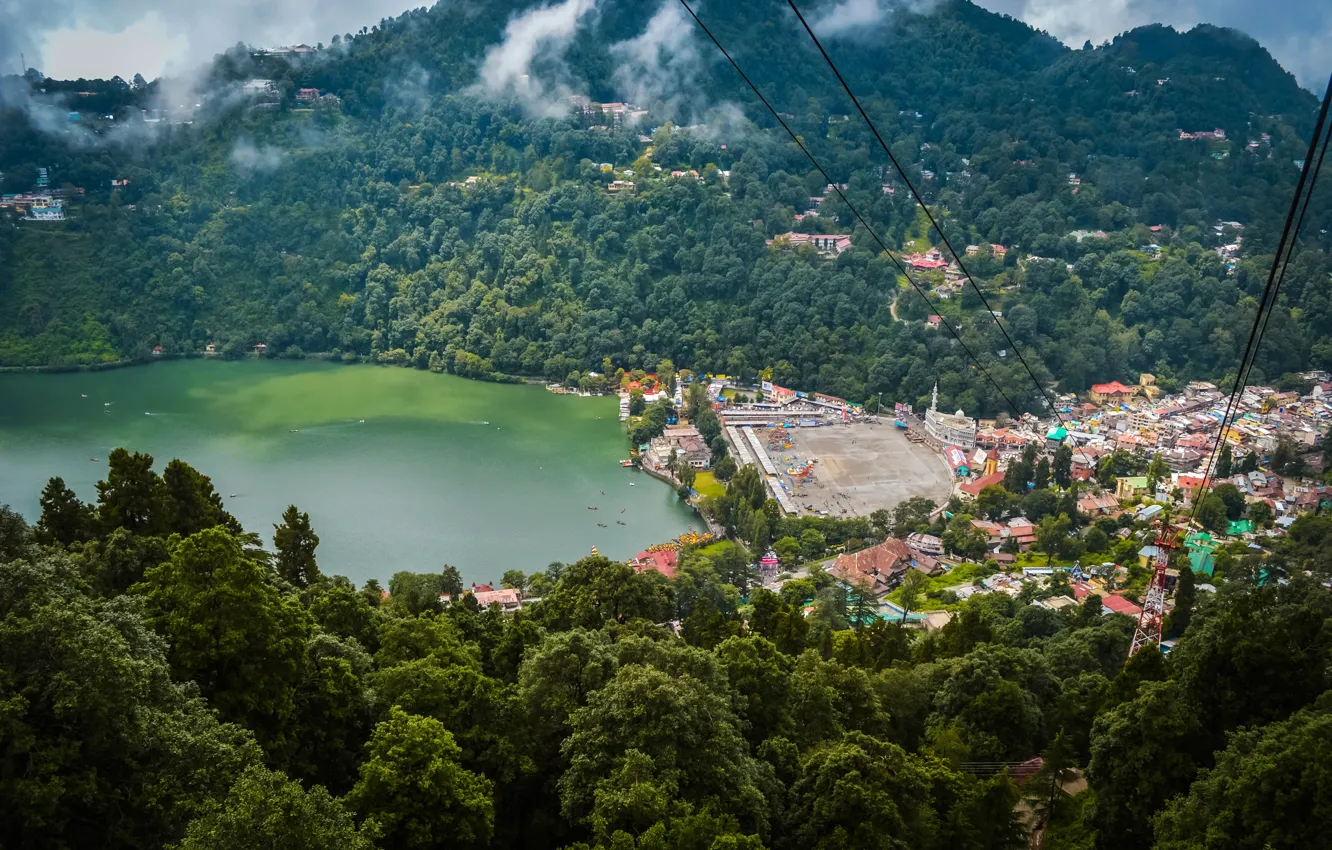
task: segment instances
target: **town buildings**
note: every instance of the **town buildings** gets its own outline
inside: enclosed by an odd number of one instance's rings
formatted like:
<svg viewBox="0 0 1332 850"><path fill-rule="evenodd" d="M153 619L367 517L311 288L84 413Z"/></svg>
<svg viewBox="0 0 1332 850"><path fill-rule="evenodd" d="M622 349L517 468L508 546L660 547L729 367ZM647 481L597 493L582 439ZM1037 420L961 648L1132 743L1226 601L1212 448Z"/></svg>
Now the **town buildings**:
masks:
<svg viewBox="0 0 1332 850"><path fill-rule="evenodd" d="M521 590L509 588L503 588L495 589L492 585L472 583L470 590L464 590L462 597L472 596L480 608L485 609L492 605L499 605L503 613L508 614L516 612L523 607L523 595ZM439 598L441 605L450 606L455 601L450 593L440 593Z"/></svg>
<svg viewBox="0 0 1332 850"><path fill-rule="evenodd" d="M1125 402L1136 393L1136 388L1122 384L1116 381L1092 385L1088 393L1089 399L1096 404L1117 404Z"/></svg>
<svg viewBox="0 0 1332 850"><path fill-rule="evenodd" d="M927 575L935 575L944 571L936 558L919 550L915 550L902 540L890 538L879 545L839 556L828 570L830 574L853 587L862 587L879 597L899 586L908 569L915 569Z"/></svg>
<svg viewBox="0 0 1332 850"><path fill-rule="evenodd" d="M803 245L811 245L821 254L828 256L835 256L850 248L852 239L850 235L830 234L815 235L792 232L787 232L765 242L769 245L786 245L792 247L797 247Z"/></svg>
<svg viewBox="0 0 1332 850"><path fill-rule="evenodd" d="M62 199L45 198L29 206L25 220L30 221L62 221L66 220Z"/></svg>
<svg viewBox="0 0 1332 850"><path fill-rule="evenodd" d="M663 435L652 440L643 456L644 462L656 470L664 470L670 466L672 458L679 458L695 469L706 469L710 464L711 452L697 428L691 425L678 425L665 428Z"/></svg>

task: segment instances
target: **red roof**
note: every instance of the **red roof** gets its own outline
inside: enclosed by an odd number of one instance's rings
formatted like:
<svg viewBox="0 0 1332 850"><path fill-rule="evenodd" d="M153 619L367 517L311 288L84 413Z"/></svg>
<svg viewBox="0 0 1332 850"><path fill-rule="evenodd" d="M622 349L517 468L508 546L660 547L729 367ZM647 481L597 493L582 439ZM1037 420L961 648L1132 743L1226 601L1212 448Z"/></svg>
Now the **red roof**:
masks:
<svg viewBox="0 0 1332 850"><path fill-rule="evenodd" d="M1101 596L1101 601L1104 607L1112 612L1135 616L1139 615L1142 609L1124 597L1111 594Z"/></svg>
<svg viewBox="0 0 1332 850"><path fill-rule="evenodd" d="M660 549L655 551L643 551L638 553L630 564L636 573L641 573L647 571L656 571L670 579L674 578L679 557L677 549Z"/></svg>
<svg viewBox="0 0 1332 850"><path fill-rule="evenodd" d="M888 586L891 577L897 573L904 572L911 563L914 554L902 540L890 538L879 545L852 553L840 555L829 572L847 579L857 576Z"/></svg>
<svg viewBox="0 0 1332 850"><path fill-rule="evenodd" d="M1204 480L1204 476L1181 474L1178 479L1178 486L1183 490L1193 490L1203 485Z"/></svg>
<svg viewBox="0 0 1332 850"><path fill-rule="evenodd" d="M1130 394L1134 392L1134 388L1120 383L1116 380L1108 383L1096 384L1091 387L1092 392L1102 395L1128 393Z"/></svg>
<svg viewBox="0 0 1332 850"><path fill-rule="evenodd" d="M996 472L989 475L984 476L976 480L960 485L959 489L965 493L974 497L979 495L980 492L986 487L1003 483L1004 477L1004 473L1000 472Z"/></svg>

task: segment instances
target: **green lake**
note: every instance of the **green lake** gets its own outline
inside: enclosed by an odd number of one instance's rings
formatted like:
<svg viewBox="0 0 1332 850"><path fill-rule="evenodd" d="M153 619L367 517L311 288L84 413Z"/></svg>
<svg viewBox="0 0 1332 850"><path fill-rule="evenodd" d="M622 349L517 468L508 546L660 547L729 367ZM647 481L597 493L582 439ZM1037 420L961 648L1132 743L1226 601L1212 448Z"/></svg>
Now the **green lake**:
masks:
<svg viewBox="0 0 1332 850"><path fill-rule="evenodd" d="M322 570L361 582L403 570L432 571L453 563L470 582L496 581L507 569L541 570L551 561L573 561L594 547L607 557L622 558L704 523L664 483L617 464L628 453L615 399L558 396L536 386L491 384L409 369L292 361L228 362L189 359L93 373L0 374L0 500L35 522L40 489L57 474L86 501L93 501L110 451L117 446L153 454L158 470L177 456L211 477L230 513L271 542L272 527L288 503L308 512L321 541L316 555Z"/></svg>

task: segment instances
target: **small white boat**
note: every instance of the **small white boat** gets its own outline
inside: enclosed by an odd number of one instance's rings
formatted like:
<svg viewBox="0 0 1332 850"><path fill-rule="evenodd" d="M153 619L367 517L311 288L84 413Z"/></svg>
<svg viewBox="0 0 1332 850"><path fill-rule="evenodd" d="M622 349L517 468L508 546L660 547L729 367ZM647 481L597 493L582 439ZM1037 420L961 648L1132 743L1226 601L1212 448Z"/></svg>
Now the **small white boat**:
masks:
<svg viewBox="0 0 1332 850"><path fill-rule="evenodd" d="M635 486L635 482L629 482L630 486Z"/></svg>

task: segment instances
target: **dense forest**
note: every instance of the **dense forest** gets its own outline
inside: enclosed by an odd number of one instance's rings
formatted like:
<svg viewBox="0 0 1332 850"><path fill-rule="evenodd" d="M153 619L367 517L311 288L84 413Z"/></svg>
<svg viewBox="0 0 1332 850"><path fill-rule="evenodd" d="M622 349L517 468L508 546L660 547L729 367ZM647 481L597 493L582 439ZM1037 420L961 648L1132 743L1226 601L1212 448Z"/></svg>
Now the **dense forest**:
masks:
<svg viewBox="0 0 1332 850"><path fill-rule="evenodd" d="M679 368L751 376L768 368L776 382L852 398L920 402L938 377L945 404L989 415L1008 406L951 337L920 320L942 313L1018 407L1037 409L1038 392L971 290L925 304L834 192L807 218L826 182L672 3L654 4L561 4L573 28L537 41L519 75L492 57L522 48L510 31L532 4L496 1L425 8L334 39L306 59L259 55L242 44L216 59L184 95L179 81L66 81L10 77L0 85L0 164L5 192L30 191L40 166L71 191L67 223L0 221L0 365L69 367L199 353L212 342L223 356L242 356L262 342L270 356L323 356L426 368L486 379L515 374L561 380L607 366L650 370L666 358ZM1150 370L1166 388L1234 372L1318 106L1255 42L1231 30L1146 27L1081 51L961 0L949 0L925 14L902 11L884 18L874 40L831 35L828 44L911 179L937 208L951 244L982 247L967 264L1042 379L1068 391ZM844 190L846 198L891 247L921 250L940 241L783 4L763 2L700 12ZM1332 365L1332 307L1327 298L1329 201L1320 193L1269 328L1253 382ZM851 233L854 246L834 259L764 243L788 231ZM1242 250L1232 269L1213 249L1240 234L1220 221L1242 224ZM629 99L648 112L632 124L597 105ZM242 96L241 80L272 80L272 94ZM1225 140L1180 140L1179 131L1224 129ZM145 123L143 115L179 115L182 101L192 123ZM338 99L298 103L297 89L313 87ZM636 183L633 193L607 191L613 179ZM575 109L570 94L592 98L589 110ZM943 280L915 273L927 289Z"/></svg>
<svg viewBox="0 0 1332 850"><path fill-rule="evenodd" d="M1198 591L1186 566L1166 630L1179 639L1169 655L1144 650L1125 663L1134 620L1103 611L1098 596L1060 611L1027 602L1073 592L1060 572L1038 594L973 596L940 631L920 632L866 614L862 602L816 567L774 593L757 585L752 556L733 542L685 548L673 579L594 556L536 574L506 573L504 583L541 599L510 615L478 606L453 567L357 586L318 569L318 532L295 506L272 527L271 546L231 517L208 477L177 459L156 470L153 457L115 450L94 504L82 504L58 477L46 486L36 526L0 507L0 846L16 848L645 848L678 850L1025 847L1024 817L1048 818L1044 846L1058 850L1313 848L1327 835L1332 735L1332 597L1327 592L1332 520L1305 516L1270 559L1220 552L1215 593ZM795 560L819 561L825 547L929 525L910 505L872 521L777 520L776 534L801 538ZM1046 761L1034 778L994 768L1040 756ZM1057 787L1083 767L1091 789L1069 798ZM749 503L744 474L735 476L724 498Z"/></svg>

